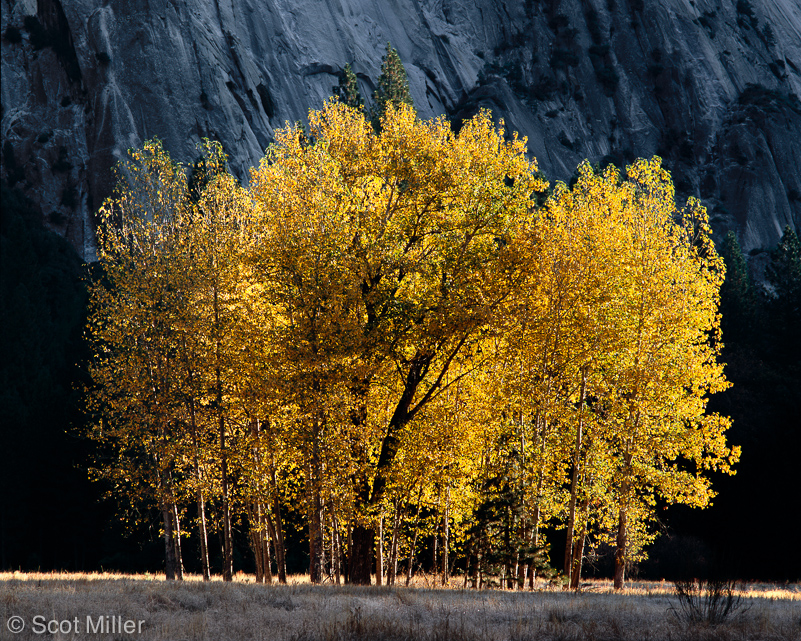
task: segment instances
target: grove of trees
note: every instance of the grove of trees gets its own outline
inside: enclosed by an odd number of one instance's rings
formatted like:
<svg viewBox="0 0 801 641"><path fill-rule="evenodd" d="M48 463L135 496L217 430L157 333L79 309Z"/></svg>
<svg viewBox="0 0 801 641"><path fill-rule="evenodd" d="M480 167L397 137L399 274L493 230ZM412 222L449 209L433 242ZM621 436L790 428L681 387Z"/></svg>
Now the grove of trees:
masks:
<svg viewBox="0 0 801 641"><path fill-rule="evenodd" d="M576 184L548 187L520 141L482 111L454 133L444 117L422 122L404 100L388 99L368 118L356 97L351 104L334 100L309 115L309 125L284 127L245 187L230 176L221 146L205 140L191 168L175 163L156 139L121 163L117 190L101 209L98 238L100 274L90 285L88 334L93 350L88 397L98 451L93 473L129 505L159 510L168 578L181 578L186 537L198 538L204 576L211 576L208 536L220 533L223 578L233 577L233 530L246 529L260 581L286 580L285 518L292 512L308 527L310 579L360 584L409 582L426 540L434 569L443 581L458 572L466 585L520 587L550 574L544 530L558 528L567 533L563 559L550 559L577 588L588 549L607 543L615 548L615 586L653 538L656 504L708 505L713 495L708 472L731 472L740 450L725 443L729 419L707 410L708 397L728 387L720 357L718 300L725 269L712 244L705 210L695 199L677 208L671 179L657 158L637 161L624 171L581 164Z"/></svg>

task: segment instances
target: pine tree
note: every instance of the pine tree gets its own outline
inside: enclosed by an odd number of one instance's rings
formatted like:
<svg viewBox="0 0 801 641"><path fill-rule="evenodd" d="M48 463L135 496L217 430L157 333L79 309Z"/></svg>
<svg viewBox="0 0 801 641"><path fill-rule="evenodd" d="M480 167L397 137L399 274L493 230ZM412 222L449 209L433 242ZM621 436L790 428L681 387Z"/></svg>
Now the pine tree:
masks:
<svg viewBox="0 0 801 641"><path fill-rule="evenodd" d="M726 275L724 283L721 289L721 301L720 310L722 317L722 333L725 341L739 342L747 339L753 326L755 307L754 291L747 264L740 247L736 235L733 231L729 231L721 246L721 254L726 266Z"/></svg>
<svg viewBox="0 0 801 641"><path fill-rule="evenodd" d="M336 89L341 102L353 108L359 109L363 109L363 103L356 76L351 67L350 64L346 64L340 77L339 83Z"/></svg>
<svg viewBox="0 0 801 641"><path fill-rule="evenodd" d="M382 67L378 82L378 87L373 96L372 124L376 130L380 132L382 119L387 110L387 105L390 104L397 109L401 104L414 108L413 100L410 93L407 74L397 52L388 41L386 54L382 59Z"/></svg>
<svg viewBox="0 0 801 641"><path fill-rule="evenodd" d="M771 316L771 326L777 338L776 344L781 346L781 358L789 363L797 363L801 358L801 341L798 330L798 319L801 312L801 242L796 234L788 225L777 248L771 254L771 262L766 271L766 275L770 288L768 295L768 309Z"/></svg>

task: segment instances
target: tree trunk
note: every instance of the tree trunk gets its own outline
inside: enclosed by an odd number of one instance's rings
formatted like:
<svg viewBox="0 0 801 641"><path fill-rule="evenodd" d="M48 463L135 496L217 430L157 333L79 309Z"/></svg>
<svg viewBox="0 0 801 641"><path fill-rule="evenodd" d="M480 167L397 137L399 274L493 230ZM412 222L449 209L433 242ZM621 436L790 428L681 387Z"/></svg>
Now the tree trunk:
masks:
<svg viewBox="0 0 801 641"><path fill-rule="evenodd" d="M282 524L281 507L278 493L276 469L273 461L271 462L272 498L272 505L275 522L273 522L273 518L268 512L267 517L272 539L274 542L279 583L283 584L287 584L286 573L285 550Z"/></svg>
<svg viewBox="0 0 801 641"><path fill-rule="evenodd" d="M400 524L401 500L397 499L395 502L395 507L393 523L392 538L389 563L387 585L394 586L397 574L398 558L399 526Z"/></svg>
<svg viewBox="0 0 801 641"><path fill-rule="evenodd" d="M177 564L175 554L173 519L171 506L171 502L168 498L168 486L167 471L161 470L158 474L158 478L159 492L161 496L161 507L163 523L163 537L165 548L165 572L167 580L175 580L177 574L176 570Z"/></svg>
<svg viewBox="0 0 801 641"><path fill-rule="evenodd" d="M353 554L353 527L350 518L348 519L346 530L346 536L347 556L346 560L345 583L347 584L351 583L351 573Z"/></svg>
<svg viewBox="0 0 801 641"><path fill-rule="evenodd" d="M252 507L248 507L248 514L250 521L250 528L249 535L251 546L254 556L256 568L256 583L263 583L264 569L262 563L262 557L260 549L260 544L258 537L257 525L255 522L255 511Z"/></svg>
<svg viewBox="0 0 801 641"><path fill-rule="evenodd" d="M165 550L165 566L166 580L176 580L176 570L175 547L173 541L173 533L172 516L167 502L162 500L163 535Z"/></svg>
<svg viewBox="0 0 801 641"><path fill-rule="evenodd" d="M223 580L230 582L233 578L233 560L231 515L229 499L228 472L228 465L226 447L226 434L224 420L221 412L219 418L219 435L221 463L222 507L223 535ZM222 403L221 390L218 393L218 402ZM218 383L220 375L218 370Z"/></svg>
<svg viewBox="0 0 801 641"><path fill-rule="evenodd" d="M570 586L575 590L579 590L583 561L583 557L586 540L587 528L587 524L589 516L589 499L587 498L582 502L581 509L581 529L573 547L573 565L571 569L570 580Z"/></svg>
<svg viewBox="0 0 801 641"><path fill-rule="evenodd" d="M176 567L176 580L184 580L184 571L182 558L181 543L180 536L181 538L180 522L177 508L177 504L173 500L171 510L174 521L174 529L173 533L174 539Z"/></svg>
<svg viewBox="0 0 801 641"><path fill-rule="evenodd" d="M584 405L586 394L586 370L582 368L582 380L581 384L579 417L574 448L571 481L567 534L564 562L564 575L570 578L575 560L573 555L576 508L579 480L582 441L583 437Z"/></svg>
<svg viewBox="0 0 801 641"><path fill-rule="evenodd" d="M624 587L625 575L625 569L627 546L627 512L624 506L620 506L619 519L616 544L614 580L614 589L619 590Z"/></svg>
<svg viewBox="0 0 801 641"><path fill-rule="evenodd" d="M215 282L213 289L213 300L215 343L215 372L216 402L219 436L221 484L222 494L223 546L223 581L232 581L233 573L232 529L231 520L230 500L225 422L223 407L221 339L220 334L219 288Z"/></svg>
<svg viewBox="0 0 801 641"><path fill-rule="evenodd" d="M425 397L419 401L415 408L411 409L412 402L433 358L433 353L425 352L418 352L410 363L402 393L389 421L386 434L382 441L372 485L363 481L357 497L357 514L369 513L381 506L388 479L388 474L395 459L400 444L398 433L413 417L433 391L433 387L428 390ZM352 582L358 584L369 584L368 573L373 564L373 550L372 541L359 540L354 530L353 565ZM359 412L352 417L355 426L359 421L366 420L366 407L363 412ZM356 526L363 530L367 529L363 526ZM356 558L359 554L364 556Z"/></svg>
<svg viewBox="0 0 801 641"><path fill-rule="evenodd" d="M210 581L210 567L209 560L204 496L201 487L201 480L199 462L199 443L198 441L194 397L189 400L190 409L191 429L193 444L193 459L198 511L200 548L202 571L204 581Z"/></svg>
<svg viewBox="0 0 801 641"><path fill-rule="evenodd" d="M432 570L434 577L435 582L438 574L438 553L439 531L439 521L437 520L433 538L432 563Z"/></svg>
<svg viewBox="0 0 801 641"><path fill-rule="evenodd" d="M570 578L570 587L575 590L579 590L583 560L583 554L586 538L586 532L583 527L582 530L574 545L573 554L573 566Z"/></svg>
<svg viewBox="0 0 801 641"><path fill-rule="evenodd" d="M383 568L384 564L383 551L383 526L384 518L382 513L379 519L379 524L377 536L376 572L375 570L376 578L376 585L380 587L383 583Z"/></svg>
<svg viewBox="0 0 801 641"><path fill-rule="evenodd" d="M414 559L416 547L416 543L418 534L419 519L421 511L422 501L422 484L418 496L418 503L415 520L413 539L408 564L406 582L406 586L408 586L413 575Z"/></svg>
<svg viewBox="0 0 801 641"><path fill-rule="evenodd" d="M442 562L442 585L444 586L448 585L449 577L449 518L450 496L450 487L448 487L446 491L446 498L443 527L443 539Z"/></svg>
<svg viewBox="0 0 801 641"><path fill-rule="evenodd" d="M350 583L357 585L372 585L371 575L373 563L373 559L375 536L374 530L359 524L353 528L352 537L352 549L351 556L349 560L349 567Z"/></svg>
<svg viewBox="0 0 801 641"><path fill-rule="evenodd" d="M277 570L279 578L279 583L286 584L286 579L285 558L283 546L283 537L281 531L281 525L280 518L277 519L277 526L273 523L273 519L270 513L266 511L266 525L268 529L270 537L274 543Z"/></svg>
<svg viewBox="0 0 801 641"><path fill-rule="evenodd" d="M193 461L198 513L201 562L203 577L203 581L210 581L210 569L204 495L201 486L201 478L199 462L199 441L197 433L196 415L195 408L195 399L191 396L189 401L190 417L190 422L193 445ZM194 376L190 371L190 382Z"/></svg>
<svg viewBox="0 0 801 641"><path fill-rule="evenodd" d="M325 556L323 536L323 514L321 492L321 462L319 444L320 434L322 427L322 420L318 415L313 418L312 431L311 456L307 463L307 512L309 531L309 542L310 564L309 569L310 581L315 584L322 582L325 562Z"/></svg>
<svg viewBox="0 0 801 641"><path fill-rule="evenodd" d="M466 557L465 558L465 573L463 585L463 589L467 589L468 579L470 575L472 550L472 537L471 537L468 544Z"/></svg>
<svg viewBox="0 0 801 641"><path fill-rule="evenodd" d="M197 489L197 502L199 518L199 528L200 550L203 578L204 581L210 581L210 569L208 549L207 531L205 509L205 500L201 489Z"/></svg>
<svg viewBox="0 0 801 641"><path fill-rule="evenodd" d="M260 501L255 501L250 505L248 510L250 521L250 535L251 545L254 555L256 566L256 583L272 583L272 578L270 552L270 540L265 515L266 510Z"/></svg>
<svg viewBox="0 0 801 641"><path fill-rule="evenodd" d="M320 583L323 578L325 552L324 551L321 512L322 512L320 495L316 488L311 488L308 493L311 495L307 497L308 504L309 548L310 560L309 571L310 581L315 584Z"/></svg>
<svg viewBox="0 0 801 641"><path fill-rule="evenodd" d="M332 537L332 568L334 573L336 584L340 586L341 580L341 572L340 568L341 562L341 548L338 527L338 523L334 511L332 510L331 515Z"/></svg>

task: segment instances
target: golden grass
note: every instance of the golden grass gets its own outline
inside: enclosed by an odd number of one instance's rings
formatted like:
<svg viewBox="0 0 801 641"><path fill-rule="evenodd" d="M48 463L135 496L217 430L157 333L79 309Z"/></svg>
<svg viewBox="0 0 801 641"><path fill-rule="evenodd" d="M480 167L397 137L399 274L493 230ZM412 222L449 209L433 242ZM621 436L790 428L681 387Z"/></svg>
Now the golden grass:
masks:
<svg viewBox="0 0 801 641"><path fill-rule="evenodd" d="M747 585L743 593L745 607L720 627L687 624L673 614L672 583L634 583L622 593L613 593L611 582L591 581L581 595L550 589L532 592L458 590L461 581L452 581L452 589L433 589L433 577L417 577L414 587L384 588L309 584L307 577L291 577L288 585L257 585L250 576L239 575L231 585L218 580L205 584L196 575L183 582L166 582L158 575L0 573L0 639L140 640L157 641L275 641L349 641L359 639L374 641L438 640L473 641L580 640L613 641L679 640L730 641L801 640L801 586ZM142 632L90 633L86 628L87 615L95 626L101 616L120 617L117 621L143 621ZM60 632L37 634L32 625L37 615L40 625L62 626ZM15 615L26 622L22 632L12 635L6 626Z"/></svg>

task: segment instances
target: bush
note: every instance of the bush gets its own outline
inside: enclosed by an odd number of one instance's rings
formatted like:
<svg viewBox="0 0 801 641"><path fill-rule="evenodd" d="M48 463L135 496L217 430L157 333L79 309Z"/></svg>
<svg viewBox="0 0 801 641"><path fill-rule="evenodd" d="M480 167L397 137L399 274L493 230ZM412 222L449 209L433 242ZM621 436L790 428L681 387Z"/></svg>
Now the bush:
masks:
<svg viewBox="0 0 801 641"><path fill-rule="evenodd" d="M674 581L678 606L671 605L671 610L678 619L691 624L703 623L714 626L722 623L742 607L742 598L736 585L736 581L730 581L719 579L699 580Z"/></svg>

